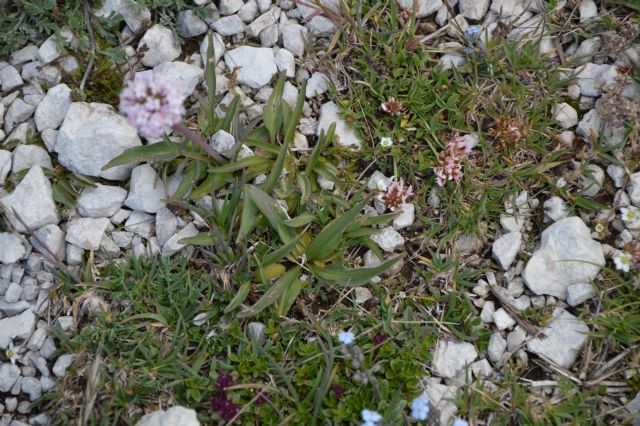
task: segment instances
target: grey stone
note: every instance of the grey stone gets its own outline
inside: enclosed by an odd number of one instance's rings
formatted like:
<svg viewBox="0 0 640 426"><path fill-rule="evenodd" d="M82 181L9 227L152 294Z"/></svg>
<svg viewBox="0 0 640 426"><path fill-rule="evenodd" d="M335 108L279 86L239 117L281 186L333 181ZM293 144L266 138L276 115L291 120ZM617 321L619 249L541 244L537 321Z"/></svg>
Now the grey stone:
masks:
<svg viewBox="0 0 640 426"><path fill-rule="evenodd" d="M455 414L457 410L457 407L453 401L455 401L457 396L458 390L457 386L449 386L437 383L429 383L426 388L425 392L431 401L430 405L437 410L433 416L439 425L448 425L451 419Z"/></svg>
<svg viewBox="0 0 640 426"><path fill-rule="evenodd" d="M50 89L38 105L34 116L34 120L38 131L42 131L46 129L57 129L62 123L69 107L71 103L71 90L65 83L54 86Z"/></svg>
<svg viewBox="0 0 640 426"><path fill-rule="evenodd" d="M41 386L43 393L46 393L56 388L56 381L52 378L48 376L42 376L40 379Z"/></svg>
<svg viewBox="0 0 640 426"><path fill-rule="evenodd" d="M514 352L518 348L526 341L527 335L526 331L522 329L522 328L518 326L513 331L509 333L506 340L507 346L507 350L510 352Z"/></svg>
<svg viewBox="0 0 640 426"><path fill-rule="evenodd" d="M577 83L583 96L588 96L595 97L601 95L602 86L612 84L618 73L616 65L600 64L596 64L589 62L577 68L576 73Z"/></svg>
<svg viewBox="0 0 640 426"><path fill-rule="evenodd" d="M583 23L589 20L598 16L598 13L596 3L592 0L582 0L578 9L580 17L580 23Z"/></svg>
<svg viewBox="0 0 640 426"><path fill-rule="evenodd" d="M605 176L604 172L601 168L594 164L589 164L585 169L584 175L581 180L581 184L582 188L581 191L582 195L588 197L592 197L597 195L601 191L603 184Z"/></svg>
<svg viewBox="0 0 640 426"><path fill-rule="evenodd" d="M627 186L627 193L629 197L632 204L637 207L640 207L640 171L630 175L629 182Z"/></svg>
<svg viewBox="0 0 640 426"><path fill-rule="evenodd" d="M571 306L576 306L596 296L596 291L592 285L588 283L577 283L567 287L567 303Z"/></svg>
<svg viewBox="0 0 640 426"><path fill-rule="evenodd" d="M214 22L211 26L218 33L223 36L230 36L243 33L245 30L246 26L242 20L236 15L233 15L222 17Z"/></svg>
<svg viewBox="0 0 640 426"><path fill-rule="evenodd" d="M162 250L161 252L163 256L171 256L177 253L185 247L187 246L179 242L181 240L185 238L196 236L199 232L193 223L190 223L181 230L175 234L162 246Z"/></svg>
<svg viewBox="0 0 640 426"><path fill-rule="evenodd" d="M515 320L502 308L500 308L494 312L492 316L493 321L495 324L498 330L502 331L503 330L509 329L516 324Z"/></svg>
<svg viewBox="0 0 640 426"><path fill-rule="evenodd" d="M0 150L0 187L4 185L7 177L11 169L12 163L12 155L10 151L4 150Z"/></svg>
<svg viewBox="0 0 640 426"><path fill-rule="evenodd" d="M373 296L370 290L365 287L356 287L354 290L355 299L355 303L360 305L366 302L372 298Z"/></svg>
<svg viewBox="0 0 640 426"><path fill-rule="evenodd" d="M478 21L482 19L487 12L489 5L489 0L459 0L459 6L461 12L465 18Z"/></svg>
<svg viewBox="0 0 640 426"><path fill-rule="evenodd" d="M505 339L498 332L494 332L491 336L489 340L489 344L487 350L487 354L490 360L494 362L499 362L502 358L505 352L507 347L507 343Z"/></svg>
<svg viewBox="0 0 640 426"><path fill-rule="evenodd" d="M404 238L395 230L391 226L387 226L381 230L377 233L370 236L371 240L379 246L383 250L386 252L391 253L398 249L402 248L405 242Z"/></svg>
<svg viewBox="0 0 640 426"><path fill-rule="evenodd" d="M47 257L53 256L56 259L60 261L64 260L65 250L65 232L60 229L57 224L50 224L36 230L31 238L31 242L35 251L41 253Z"/></svg>
<svg viewBox="0 0 640 426"><path fill-rule="evenodd" d="M220 0L218 8L222 15L230 15L234 14L240 10L244 4L244 0Z"/></svg>
<svg viewBox="0 0 640 426"><path fill-rule="evenodd" d="M563 129L567 129L572 127L578 124L578 115L576 110L572 106L567 103L563 102L555 106L553 114L554 118Z"/></svg>
<svg viewBox="0 0 640 426"><path fill-rule="evenodd" d="M493 256L504 270L508 270L515 259L520 248L521 242L521 236L520 232L511 232L498 238L493 244L492 249Z"/></svg>
<svg viewBox="0 0 640 426"><path fill-rule="evenodd" d="M396 230L404 229L410 226L414 223L415 219L415 205L411 203L404 203L400 208L400 214L394 218L393 223L393 228Z"/></svg>
<svg viewBox="0 0 640 426"><path fill-rule="evenodd" d="M260 34L260 42L263 47L270 47L274 45L278 42L279 34L280 36L279 28L277 24L273 24L263 30Z"/></svg>
<svg viewBox="0 0 640 426"><path fill-rule="evenodd" d="M66 244L66 264L73 266L78 266L82 265L84 257L84 250L81 248L72 244Z"/></svg>
<svg viewBox="0 0 640 426"><path fill-rule="evenodd" d="M442 0L397 0L399 7L413 12L415 6L416 18L422 18L428 16L434 13L443 6Z"/></svg>
<svg viewBox="0 0 640 426"><path fill-rule="evenodd" d="M183 36L188 38L197 36L206 33L209 26L191 10L186 10L178 13L176 17L176 22L179 33Z"/></svg>
<svg viewBox="0 0 640 426"><path fill-rule="evenodd" d="M9 392L20 376L20 368L16 365L9 363L0 363L0 392Z"/></svg>
<svg viewBox="0 0 640 426"><path fill-rule="evenodd" d="M123 188L116 186L110 186L99 184L92 188L85 188L77 199L77 209L79 214L86 217L97 218L109 217L116 213L122 206L127 195L127 191Z"/></svg>
<svg viewBox="0 0 640 426"><path fill-rule="evenodd" d="M11 104L8 108L5 114L5 124L4 124L6 132L11 132L17 124L19 124L29 119L35 110L35 107L26 103L23 99L17 98Z"/></svg>
<svg viewBox="0 0 640 426"><path fill-rule="evenodd" d="M261 343L265 342L266 336L266 324L259 322L250 322L246 327L246 332L247 338L251 341L255 340Z"/></svg>
<svg viewBox="0 0 640 426"><path fill-rule="evenodd" d="M225 54L226 50L224 43L220 35L214 32L212 36L213 44L214 64L218 62L223 55ZM207 53L209 44L208 40L208 36L205 36L202 41L200 47L200 54L202 59L202 63L205 64L205 68L206 70L207 58Z"/></svg>
<svg viewBox="0 0 640 426"><path fill-rule="evenodd" d="M614 164L609 164L607 167L607 172L613 181L616 188L620 188L624 186L626 174L624 167ZM1 183L1 177L0 175L0 185Z"/></svg>
<svg viewBox="0 0 640 426"><path fill-rule="evenodd" d="M528 1L522 0L493 0L490 9L493 12L497 15L499 14L504 17L508 17L517 16L523 14L526 10L527 5Z"/></svg>
<svg viewBox="0 0 640 426"><path fill-rule="evenodd" d="M5 232L0 232L0 263L7 264L12 264L23 258L27 253L27 248L24 241L18 234Z"/></svg>
<svg viewBox="0 0 640 426"><path fill-rule="evenodd" d="M268 48L258 48L247 46L242 46L225 53L225 59L226 65L230 71L237 67L242 67L238 70L237 77L238 83L243 84L255 89L259 89L269 83L277 71L273 50Z"/></svg>
<svg viewBox="0 0 640 426"><path fill-rule="evenodd" d="M25 341L29 339L35 328L36 322L36 317L32 309L27 309L20 314L15 316L0 319L0 349L6 350L11 342L15 339Z"/></svg>
<svg viewBox="0 0 640 426"><path fill-rule="evenodd" d="M30 44L22 48L13 52L10 57L10 65L17 65L36 60L38 51L38 46Z"/></svg>
<svg viewBox="0 0 640 426"><path fill-rule="evenodd" d="M487 360L483 358L483 359L477 361L471 364L471 370L474 376L479 379L487 377L490 377L493 373L491 366Z"/></svg>
<svg viewBox="0 0 640 426"><path fill-rule="evenodd" d="M4 211L7 218L11 224L17 231L22 233L31 232L43 226L50 224L56 224L59 220L52 194L51 184L44 174L42 168L35 164L16 187L12 193L0 199L0 206ZM13 213L18 212L19 218Z"/></svg>
<svg viewBox="0 0 640 426"><path fill-rule="evenodd" d="M7 289L4 298L7 303L14 303L19 301L22 292L22 288L18 283L14 282L12 282Z"/></svg>
<svg viewBox="0 0 640 426"><path fill-rule="evenodd" d="M556 221L566 218L569 214L569 208L565 202L558 196L554 196L549 199L543 203L544 213L545 215L544 220L545 222Z"/></svg>
<svg viewBox="0 0 640 426"><path fill-rule="evenodd" d="M321 95L325 93L329 88L330 81L328 77L323 73L318 72L314 72L311 77L307 82L306 97L307 99Z"/></svg>
<svg viewBox="0 0 640 426"><path fill-rule="evenodd" d="M75 359L75 355L71 354L63 354L57 359L52 369L52 371L56 376L61 378L65 375L67 370L71 365Z"/></svg>
<svg viewBox="0 0 640 426"><path fill-rule="evenodd" d="M211 146L219 153L227 158L232 158L232 150L235 145L235 137L229 133L221 129L220 128L211 138Z"/></svg>
<svg viewBox="0 0 640 426"><path fill-rule="evenodd" d="M94 11L94 15L101 17L107 17L113 13L121 15L127 25L133 33L137 33L143 29L145 25L151 20L151 12L146 6L143 1L129 0L103 0L100 8Z"/></svg>
<svg viewBox="0 0 640 426"><path fill-rule="evenodd" d="M166 198L165 188L161 179L159 179L154 169L149 164L143 164L133 169L131 174L130 189L128 196L124 203L128 207L136 211L151 213L155 213L166 204L162 199Z"/></svg>
<svg viewBox="0 0 640 426"><path fill-rule="evenodd" d="M40 356L46 359L47 359L51 358L57 349L55 345L55 342L53 337L52 336L48 336L39 351Z"/></svg>
<svg viewBox="0 0 640 426"><path fill-rule="evenodd" d="M163 410L156 411L145 415L136 424L136 426L200 426L200 423L197 419L197 415L195 411L191 409L179 406L174 406L165 411Z"/></svg>
<svg viewBox="0 0 640 426"><path fill-rule="evenodd" d="M286 49L296 56L301 57L304 55L307 39L308 30L304 27L298 24L290 24L285 26L282 30L283 46Z"/></svg>
<svg viewBox="0 0 640 426"><path fill-rule="evenodd" d="M257 4L255 0L249 0L239 9L237 14L241 18L243 22L248 23L254 20L257 16L260 11Z"/></svg>
<svg viewBox="0 0 640 426"><path fill-rule="evenodd" d="M148 49L142 58L141 63L147 67L154 67L164 62L169 62L174 60L180 56L181 50L170 29L159 24L156 24L149 29L141 39L138 45L138 52L143 45Z"/></svg>
<svg viewBox="0 0 640 426"><path fill-rule="evenodd" d="M58 154L58 161L70 171L81 174L113 180L123 180L129 177L132 165L114 167L106 170L101 170L107 163L127 149L142 145L136 129L127 123L126 119L115 112L108 104L76 102L70 105L62 125L59 131L55 149Z"/></svg>
<svg viewBox="0 0 640 426"><path fill-rule="evenodd" d="M155 224L156 234L158 241L159 245L162 246L175 234L177 227L177 220L175 215L166 207L162 207L157 211L155 219Z"/></svg>
<svg viewBox="0 0 640 426"><path fill-rule="evenodd" d="M43 345L47 337L47 332L44 328L39 328L34 331L31 337L27 343L27 349L34 351L38 351Z"/></svg>
<svg viewBox="0 0 640 426"><path fill-rule="evenodd" d="M23 80L20 75L20 74L16 68L10 65L0 68L0 86L3 92L7 93L20 86L23 84Z"/></svg>
<svg viewBox="0 0 640 426"><path fill-rule="evenodd" d="M37 58L40 64L44 65L48 64L52 62L60 57L62 53L62 49L58 45L58 34L53 34L42 43L38 49Z"/></svg>
<svg viewBox="0 0 640 426"><path fill-rule="evenodd" d="M580 350L586 342L588 338L589 327L583 321L561 308L556 308L553 313L553 316L550 322L542 331L547 338L535 338L528 342L527 347L529 351L545 357L564 368L570 368L577 358Z"/></svg>
<svg viewBox="0 0 640 426"><path fill-rule="evenodd" d="M112 233L111 236L112 239L117 246L121 248L128 248L134 235L134 233L126 231L118 231Z"/></svg>
<svg viewBox="0 0 640 426"><path fill-rule="evenodd" d="M295 58L293 54L286 49L282 48L275 54L274 60L279 72L285 72L287 78L291 78L295 76Z"/></svg>
<svg viewBox="0 0 640 426"><path fill-rule="evenodd" d="M33 377L23 377L22 382L22 392L28 394L30 401L34 401L41 397L42 393L42 389L41 385L40 380Z"/></svg>
<svg viewBox="0 0 640 426"><path fill-rule="evenodd" d="M185 97L190 96L194 91L197 85L203 80L204 74L203 69L197 66L183 62L176 61L174 62L168 62L160 64L154 67L153 73L160 76L164 79L173 83L173 85L177 86Z"/></svg>
<svg viewBox="0 0 640 426"><path fill-rule="evenodd" d="M437 344L433 360L433 371L435 375L446 378L454 378L468 365L475 361L478 356L476 349L472 344L464 342L459 342L440 340Z"/></svg>
<svg viewBox="0 0 640 426"><path fill-rule="evenodd" d="M45 129L45 130L41 132L41 137L46 147L49 152L53 152L55 148L55 146L57 139L58 131L53 129Z"/></svg>
<svg viewBox="0 0 640 426"><path fill-rule="evenodd" d="M25 145L21 144L16 147L13 152L12 169L12 173L16 173L23 170L30 169L32 166L37 165L52 170L53 168L51 159L47 151L39 146L35 145Z"/></svg>
<svg viewBox="0 0 640 426"><path fill-rule="evenodd" d="M542 234L540 247L529 260L522 275L527 286L536 294L544 294L551 295L563 300L566 298L566 288L572 284L590 282L598 273L605 262L602 245L591 238L591 232L581 219L577 217L570 217L559 220L547 228Z"/></svg>
<svg viewBox="0 0 640 426"><path fill-rule="evenodd" d="M261 32L265 29L275 24L280 14L280 10L277 6L261 15L250 24L246 28L246 32L248 36L253 37L258 37Z"/></svg>
<svg viewBox="0 0 640 426"><path fill-rule="evenodd" d="M66 234L66 241L76 246L86 250L98 250L103 236L107 227L110 223L108 218L74 218L69 221Z"/></svg>
<svg viewBox="0 0 640 426"><path fill-rule="evenodd" d="M136 211L134 211L129 217L125 224L125 230L137 234L146 239L150 238L153 233L154 217L147 213Z"/></svg>
<svg viewBox="0 0 640 426"><path fill-rule="evenodd" d="M344 121L339 114L340 111L337 105L333 102L326 102L320 109L320 113L318 125L316 133L318 137L322 131L327 132L330 126L334 123L336 124L335 133L337 137L337 144L340 146L347 146L356 148L360 148L362 142L356 134L354 130Z"/></svg>
<svg viewBox="0 0 640 426"><path fill-rule="evenodd" d="M592 60L593 56L598 52L602 44L600 37L593 37L583 41L580 45L576 52L573 54L573 58L576 63L581 65Z"/></svg>

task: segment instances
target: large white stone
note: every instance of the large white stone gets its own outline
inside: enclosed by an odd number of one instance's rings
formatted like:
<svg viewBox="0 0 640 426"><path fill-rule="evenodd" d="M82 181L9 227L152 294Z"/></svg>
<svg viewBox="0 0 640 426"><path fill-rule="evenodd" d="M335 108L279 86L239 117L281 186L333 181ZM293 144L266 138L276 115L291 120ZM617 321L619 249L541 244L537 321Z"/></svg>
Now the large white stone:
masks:
<svg viewBox="0 0 640 426"><path fill-rule="evenodd" d="M178 13L176 17L176 21L178 30L183 37L194 37L206 33L209 26L191 10L186 10Z"/></svg>
<svg viewBox="0 0 640 426"><path fill-rule="evenodd" d="M100 184L96 184L95 188L85 188L77 199L77 209L79 214L86 217L98 218L111 216L121 208L127 195L127 191L123 188L116 186L109 186Z"/></svg>
<svg viewBox="0 0 640 426"><path fill-rule="evenodd" d="M225 54L226 50L224 43L221 36L214 32L212 36L213 44L214 63L217 63L220 59ZM207 58L207 53L209 44L208 40L208 36L205 36L202 41L200 45L200 53L202 61L206 70Z"/></svg>
<svg viewBox="0 0 640 426"><path fill-rule="evenodd" d="M124 117L116 113L112 107L106 104L77 102L70 105L62 125L59 131L55 147L59 162L69 170L76 173L113 180L123 180L128 178L133 165L118 166L105 170L101 170L107 163L127 149L142 145L135 128L128 124Z"/></svg>
<svg viewBox="0 0 640 426"><path fill-rule="evenodd" d="M15 316L5 318L0 320L0 350L6 350L13 339L18 339L24 341L28 340L35 328L36 322L36 317L32 309L27 309L20 314Z"/></svg>
<svg viewBox="0 0 640 426"><path fill-rule="evenodd" d="M38 165L44 168L53 169L51 158L46 150L37 145L25 145L21 144L16 147L13 152L12 167L12 173L16 173L23 170L29 169L35 165Z"/></svg>
<svg viewBox="0 0 640 426"><path fill-rule="evenodd" d="M283 46L296 56L301 57L304 55L307 39L308 30L304 27L298 24L289 24L282 29Z"/></svg>
<svg viewBox="0 0 640 426"><path fill-rule="evenodd" d="M371 240L377 244L380 248L386 252L391 253L398 249L403 248L405 241L401 234L394 230L392 226L388 226L379 231L379 232L370 236Z"/></svg>
<svg viewBox="0 0 640 426"><path fill-rule="evenodd" d="M570 128L574 126L578 123L578 115L576 110L572 106L564 102L557 105L554 110L554 118L562 128L566 129Z"/></svg>
<svg viewBox="0 0 640 426"><path fill-rule="evenodd" d="M504 270L508 270L515 258L520 248L521 242L521 236L520 232L510 232L497 239L493 244L492 248L493 256Z"/></svg>
<svg viewBox="0 0 640 426"><path fill-rule="evenodd" d="M53 198L51 185L40 166L34 165L29 171L22 180L16 187L12 193L0 199L0 205L11 225L19 232L23 233L32 232L41 227L50 224L57 224L59 219ZM14 213L18 213L19 219Z"/></svg>
<svg viewBox="0 0 640 426"><path fill-rule="evenodd" d="M246 27L244 23L238 15L224 16L217 20L212 24L212 28L218 33L223 36L230 36L242 33L244 32Z"/></svg>
<svg viewBox="0 0 640 426"><path fill-rule="evenodd" d="M42 254L47 258L52 257L57 260L63 261L66 253L65 248L65 232L60 229L58 225L54 224L50 224L36 230L32 236L31 240L34 250Z"/></svg>
<svg viewBox="0 0 640 426"><path fill-rule="evenodd" d="M433 360L433 371L435 375L446 378L453 378L463 371L466 366L471 364L478 357L478 353L473 345L469 343L440 340L437 344Z"/></svg>
<svg viewBox="0 0 640 426"><path fill-rule="evenodd" d="M166 198L166 194L164 184L158 177L154 169L149 164L143 164L134 168L131 174L130 191L128 196L124 203L128 207L134 210L149 213L156 213L159 209L165 205L164 199Z"/></svg>
<svg viewBox="0 0 640 426"><path fill-rule="evenodd" d="M148 67L153 67L164 62L169 62L174 60L180 56L181 50L170 29L159 24L156 24L149 29L141 39L138 45L138 52L143 45L148 49L141 59L142 64Z"/></svg>
<svg viewBox="0 0 640 426"><path fill-rule="evenodd" d="M4 126L6 132L10 132L14 129L16 125L24 122L31 117L35 110L35 107L26 103L23 99L17 97L11 104L8 108L4 118L5 122Z"/></svg>
<svg viewBox="0 0 640 426"><path fill-rule="evenodd" d="M403 9L413 11L414 9L414 1L415 3L416 18L421 18L425 17L434 13L440 9L443 4L442 0L397 0L399 6Z"/></svg>
<svg viewBox="0 0 640 426"><path fill-rule="evenodd" d="M589 96L593 97L601 95L602 86L612 84L618 73L616 65L602 64L595 64L590 62L577 68L576 73L577 83L583 96Z"/></svg>
<svg viewBox="0 0 640 426"><path fill-rule="evenodd" d="M556 308L553 313L552 321L541 331L545 334L546 338L535 338L528 342L527 349L531 352L544 356L564 368L570 368L578 357L580 350L588 338L589 327L584 322L562 308Z"/></svg>
<svg viewBox="0 0 640 426"><path fill-rule="evenodd" d="M27 248L25 246L24 241L18 234L14 233L0 232L0 263L11 264L16 262L25 256Z"/></svg>
<svg viewBox="0 0 640 426"><path fill-rule="evenodd" d="M630 175L630 179L627 188L627 192L629 196L631 203L637 207L640 207L640 171Z"/></svg>
<svg viewBox="0 0 640 426"><path fill-rule="evenodd" d="M336 124L335 135L337 138L337 144L340 146L351 146L358 149L362 143L353 129L349 127L345 120L340 117L339 113L340 111L337 105L333 102L326 102L320 109L320 115L316 134L318 137L323 130L326 134L330 126L334 123Z"/></svg>
<svg viewBox="0 0 640 426"><path fill-rule="evenodd" d="M46 129L57 129L62 123L67 112L68 108L71 103L71 90L66 84L62 83L51 88L38 105L35 112L34 119L38 131L42 131Z"/></svg>
<svg viewBox="0 0 640 426"><path fill-rule="evenodd" d="M242 46L229 51L225 55L225 61L227 66L230 71L236 67L240 67L237 73L237 79L238 83L246 85L255 89L259 89L269 83L273 77L277 72L273 50L269 48L259 48L247 46Z"/></svg>
<svg viewBox="0 0 640 426"><path fill-rule="evenodd" d="M591 233L589 229L579 217L569 217L557 221L542 232L540 247L529 260L522 275L525 282L530 289L538 295L542 294L551 295L563 300L567 297L566 288L573 284L590 282L598 273L605 262L602 245L591 238Z"/></svg>
<svg viewBox="0 0 640 426"><path fill-rule="evenodd" d="M177 253L187 245L180 243L182 239L195 236L198 234L198 230L193 223L190 223L178 232L171 237L163 246L161 252L163 256L171 256Z"/></svg>
<svg viewBox="0 0 640 426"><path fill-rule="evenodd" d="M468 19L476 20L477 21L482 19L488 10L490 1L488 0L459 0L459 4L460 10L464 17Z"/></svg>
<svg viewBox="0 0 640 426"><path fill-rule="evenodd" d="M11 170L12 164L12 155L10 151L4 150L0 150L0 187L4 185L8 175Z"/></svg>
<svg viewBox="0 0 640 426"><path fill-rule="evenodd" d="M156 411L145 415L136 424L136 426L200 426L196 412L191 409L179 406L174 406L165 411L163 410Z"/></svg>
<svg viewBox="0 0 640 426"><path fill-rule="evenodd" d="M185 97L190 96L194 91L198 83L202 82L204 75L203 69L198 66L179 61L163 63L154 67L153 70L154 75L158 75L165 80L170 82L174 85L177 86Z"/></svg>
<svg viewBox="0 0 640 426"><path fill-rule="evenodd" d="M21 371L18 365L13 364L8 362L6 363L0 363L0 392L8 393L21 375ZM7 402L10 398L5 399L5 404L8 405Z"/></svg>
<svg viewBox="0 0 640 426"><path fill-rule="evenodd" d="M135 33L143 29L144 24L145 24L151 20L151 12L146 6L143 1L129 0L102 0L100 8L94 11L95 16L106 17L113 13L121 15L128 27Z"/></svg>
<svg viewBox="0 0 640 426"><path fill-rule="evenodd" d="M66 241L76 246L86 250L98 250L105 231L110 222L108 218L74 218L69 221L66 234Z"/></svg>

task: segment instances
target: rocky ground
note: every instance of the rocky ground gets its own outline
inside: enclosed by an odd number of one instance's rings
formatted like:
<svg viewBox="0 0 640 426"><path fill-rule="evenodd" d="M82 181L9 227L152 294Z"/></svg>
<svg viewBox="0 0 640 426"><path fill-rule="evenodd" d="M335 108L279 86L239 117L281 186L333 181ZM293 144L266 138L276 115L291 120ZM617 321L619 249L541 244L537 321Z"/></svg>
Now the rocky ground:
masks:
<svg viewBox="0 0 640 426"><path fill-rule="evenodd" d="M293 164L305 160L320 138L335 123L335 172L316 174L318 193L354 194L344 186L347 169L373 197L362 213L373 218L397 210L389 199L400 178L413 186L414 194L405 193L396 216L368 236L373 244L348 256L350 264L373 268L397 253L409 252L409 256L370 284L394 289L388 300L411 298L435 325L436 341L419 363L426 377L409 393L426 393L433 424L449 425L457 417L474 424L508 424L489 408L475 409L474 395L492 395L512 371L529 371L515 380L528 388L527 408L565 403L565 380L577 387L573 394L599 389L580 402L599 406L585 421L594 424L636 424L638 413L638 300L640 249L640 115L638 17L632 8L589 1L426 0L383 2L377 12L398 14L397 31L413 31L413 43L426 46L433 68L449 74L468 73L477 50L493 39L516 46L535 41L540 56L566 81L547 113L550 124L543 136L571 154L536 172L547 186L529 185L528 174L492 214L477 219L485 227L449 236L444 249L432 240L446 237L428 231L436 216L446 223L447 186L455 188L458 178L435 155L428 172L415 175L397 173L413 154L397 154L391 169L376 165L387 155L357 156L405 143L367 122L366 112L359 125L351 85L365 87L367 76L356 70L357 48L331 56L340 37L352 38L345 24L353 19L336 1L250 0L194 0L198 12L188 8L170 17L172 25L155 21L143 3L107 0L89 12L92 19L121 15L118 45L126 60L112 66L118 91L133 75L152 74L173 82L187 100L187 126L197 130L207 97L208 31L212 37L216 78L217 114L223 117L239 99L238 126L232 131L219 130L210 137L210 145L231 163L261 155L263 147L250 144L238 129L262 121L279 74L286 75L282 98L294 110L302 85L306 81L306 98L290 152ZM163 139L144 139L117 109L117 98L97 91L97 82L79 77L102 66L98 60L87 62L80 35L66 29L18 48L0 64L0 426L64 424L78 419L61 417L55 406L74 392L69 367L84 379L88 367L85 347L75 353L68 342L82 330L93 313L112 309L92 283L108 282L104 266L131 256L186 256L198 264L208 253L181 240L215 230L202 212L219 209L229 200L222 184L194 200L192 210L179 203L194 175L186 162L166 167L173 157L129 162L105 170L104 166L127 149L164 143ZM472 167L483 167L476 153L498 136L482 126L451 124L471 137L469 152L449 159L465 165L465 179L475 179ZM176 408L143 417L139 424L198 425L194 411ZM353 289L354 309L371 312L386 299L368 284ZM450 313L443 303L423 293L430 285L469 301L472 311ZM425 247L433 248L442 258L459 260L460 271L448 272ZM341 341L342 357L356 364L358 345ZM472 285L455 288L455 274L474 269ZM393 117L392 104L386 97L374 105L375 114ZM216 424L229 417L208 414L194 406L202 422ZM520 411L514 397L492 402L506 411ZM385 411L383 420L363 418L365 424L402 424ZM502 129L507 140L525 138L513 124ZM344 413L385 409L359 402ZM268 168L249 176L256 186L268 180ZM165 409L186 401L172 397L155 405ZM346 328L337 320L326 327L335 336ZM519 417L512 424L542 424L534 417ZM120 420L137 421L145 410L136 409ZM335 417L334 424L358 423L360 418ZM319 308L329 311L340 305L344 295ZM467 333L455 325L479 317ZM97 398L85 395L80 404L92 408ZM240 283L227 276L224 288L238 288ZM390 283L396 279L407 286L399 291ZM88 414L80 424L100 421ZM572 423L569 410L559 423ZM601 313L622 323L606 323ZM293 213L282 196L285 214ZM376 371L353 369L365 376ZM179 143L176 131L168 137Z"/></svg>

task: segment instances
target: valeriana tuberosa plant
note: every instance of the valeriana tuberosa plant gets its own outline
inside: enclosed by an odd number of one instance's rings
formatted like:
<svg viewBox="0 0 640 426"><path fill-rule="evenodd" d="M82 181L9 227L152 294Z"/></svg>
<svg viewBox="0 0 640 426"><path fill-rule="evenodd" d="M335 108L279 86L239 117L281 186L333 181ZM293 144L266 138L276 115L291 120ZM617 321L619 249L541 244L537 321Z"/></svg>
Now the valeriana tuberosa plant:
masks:
<svg viewBox="0 0 640 426"><path fill-rule="evenodd" d="M127 84L120 96L120 109L127 117L128 122L137 129L141 136L148 138L157 138L172 130L183 135L198 145L217 161L224 162L223 157L201 138L193 132L181 124L185 111L183 104L185 99L179 88L163 78L153 73L141 73L134 76Z"/></svg>
<svg viewBox="0 0 640 426"><path fill-rule="evenodd" d="M462 167L463 162L472 150L478 143L478 137L474 134L470 134L463 136L454 136L446 145L444 150L439 154L438 163L434 169L438 185L442 186L448 181L459 182L463 176Z"/></svg>

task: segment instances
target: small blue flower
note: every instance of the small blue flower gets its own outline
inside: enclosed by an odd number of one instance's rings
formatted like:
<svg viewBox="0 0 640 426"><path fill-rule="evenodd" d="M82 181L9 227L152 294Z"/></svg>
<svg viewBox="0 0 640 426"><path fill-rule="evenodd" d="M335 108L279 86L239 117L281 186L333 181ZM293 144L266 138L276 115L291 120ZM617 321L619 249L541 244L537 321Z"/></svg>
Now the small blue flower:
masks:
<svg viewBox="0 0 640 426"><path fill-rule="evenodd" d="M355 335L351 332L340 332L338 335L338 340L343 344L347 345L351 345L355 340Z"/></svg>
<svg viewBox="0 0 640 426"><path fill-rule="evenodd" d="M411 404L411 416L416 419L421 420L426 420L429 414L430 410L429 404L431 399L424 393L413 400Z"/></svg>
<svg viewBox="0 0 640 426"><path fill-rule="evenodd" d="M482 30L482 27L479 25L472 25L467 28L466 33L470 38L475 39L479 35Z"/></svg>
<svg viewBox="0 0 640 426"><path fill-rule="evenodd" d="M382 415L375 411L370 410L366 409L363 409L361 413L362 418L365 422L360 426L376 426L382 419Z"/></svg>
<svg viewBox="0 0 640 426"><path fill-rule="evenodd" d="M469 423L465 420L461 419L457 418L459 419L455 419L452 425L453 426L469 426Z"/></svg>

